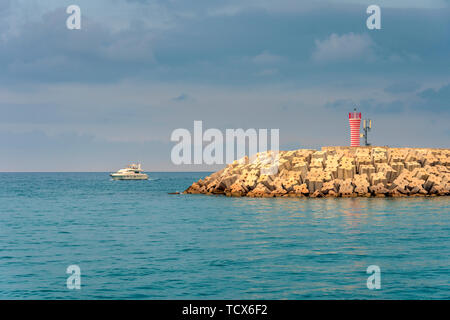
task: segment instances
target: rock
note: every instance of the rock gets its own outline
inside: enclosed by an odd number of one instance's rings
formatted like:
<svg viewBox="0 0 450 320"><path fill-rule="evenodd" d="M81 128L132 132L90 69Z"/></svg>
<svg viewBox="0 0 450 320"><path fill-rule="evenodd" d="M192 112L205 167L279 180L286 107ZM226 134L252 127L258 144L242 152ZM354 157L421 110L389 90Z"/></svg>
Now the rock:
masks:
<svg viewBox="0 0 450 320"><path fill-rule="evenodd" d="M414 177L419 178L417 179L427 180L428 176L429 178L429 173L427 172L425 168L419 168L419 169L415 171Z"/></svg>
<svg viewBox="0 0 450 320"><path fill-rule="evenodd" d="M272 185L273 181L273 177L270 175L262 174L264 175L260 175L257 181L258 184L263 184L267 189L272 190L274 189L274 186Z"/></svg>
<svg viewBox="0 0 450 320"><path fill-rule="evenodd" d="M421 168L421 165L417 162L406 162L405 164L405 168L410 171L412 171L417 168Z"/></svg>
<svg viewBox="0 0 450 320"><path fill-rule="evenodd" d="M374 174L376 171L374 166L372 165L361 165L359 171L360 174L365 174L370 178L372 174Z"/></svg>
<svg viewBox="0 0 450 320"><path fill-rule="evenodd" d="M316 190L312 195L309 196L312 198L323 197L323 195L320 190Z"/></svg>
<svg viewBox="0 0 450 320"><path fill-rule="evenodd" d="M238 181L232 184L229 191L227 194L229 196L237 197L241 197L247 194L248 190L239 182Z"/></svg>
<svg viewBox="0 0 450 320"><path fill-rule="evenodd" d="M361 174L363 175L355 175L355 176L352 182L355 187L354 192L358 194L360 196L367 195L369 192L370 183L369 182L366 174Z"/></svg>
<svg viewBox="0 0 450 320"><path fill-rule="evenodd" d="M182 193L189 194L223 194L236 197L246 196L251 197L299 197L308 196L312 197L387 196L397 197L404 196L440 196L449 195L450 183L450 149L444 149L369 147L323 147L321 151L305 149L275 152L269 151L256 154L249 158L245 157L236 161L222 169L192 184Z"/></svg>
<svg viewBox="0 0 450 320"><path fill-rule="evenodd" d="M436 184L439 184L441 182L439 178L440 177L438 177L434 175L430 175L426 181L423 185L423 188L429 192L430 192L431 188Z"/></svg>
<svg viewBox="0 0 450 320"><path fill-rule="evenodd" d="M424 188L419 186L414 186L416 187L411 188L409 194L410 195L417 195L415 194L422 195L426 195L427 193L427 192Z"/></svg>
<svg viewBox="0 0 450 320"><path fill-rule="evenodd" d="M409 195L413 195L417 194L421 195L425 195L428 193L427 192L423 187L423 186L425 182L424 180L413 177L414 178L411 178L407 186L406 187L407 190L409 190Z"/></svg>
<svg viewBox="0 0 450 320"><path fill-rule="evenodd" d="M371 155L366 155L358 157L357 156L356 161L357 166L359 169L361 165L372 165L372 160L370 156Z"/></svg>
<svg viewBox="0 0 450 320"><path fill-rule="evenodd" d="M303 180L306 176L308 172L308 167L307 163L302 161L303 162L297 162L292 166L291 171L295 171L300 172L300 175L302 179Z"/></svg>
<svg viewBox="0 0 450 320"><path fill-rule="evenodd" d="M355 166L348 164L340 164L342 165L337 168L337 178L345 180L345 179L349 179L353 178L355 170Z"/></svg>
<svg viewBox="0 0 450 320"><path fill-rule="evenodd" d="M376 165L376 171L378 172L382 172L387 181L387 183L390 183L398 176L397 171L396 171L390 166L386 163L379 163L377 164Z"/></svg>
<svg viewBox="0 0 450 320"><path fill-rule="evenodd" d="M340 196L345 197L349 197L354 196L353 189L354 191L354 184L353 186L352 181L350 178L342 181L339 185L339 190L338 192Z"/></svg>
<svg viewBox="0 0 450 320"><path fill-rule="evenodd" d="M247 193L247 196L252 197L262 197L267 194L271 193L271 189L270 191L264 184L260 183L254 189Z"/></svg>
<svg viewBox="0 0 450 320"><path fill-rule="evenodd" d="M274 180L272 184L273 189L271 193L272 194L276 196L278 196L286 194L288 192L284 189L283 184L283 179L279 178L278 178Z"/></svg>
<svg viewBox="0 0 450 320"><path fill-rule="evenodd" d="M372 194L377 195L385 195L389 193L389 191L382 183L378 183L377 185L370 186L369 189Z"/></svg>
<svg viewBox="0 0 450 320"><path fill-rule="evenodd" d="M302 195L308 195L309 193L309 191L306 184L304 183L300 185L296 185L293 187L293 191L295 194Z"/></svg>
<svg viewBox="0 0 450 320"><path fill-rule="evenodd" d="M386 185L388 180L387 179L384 172L377 172L371 176L371 185L376 185L380 183L383 183L381 184Z"/></svg>
<svg viewBox="0 0 450 320"><path fill-rule="evenodd" d="M305 183L307 184L308 189L310 193L314 193L316 190L320 190L322 188L323 184L323 183L328 176L327 175L322 169L312 168L311 169L308 173L305 179Z"/></svg>
<svg viewBox="0 0 450 320"><path fill-rule="evenodd" d="M403 194L408 194L409 191L408 190L409 181L403 176L399 176L399 177L395 179L393 183L391 185L391 190L395 190L400 193Z"/></svg>
<svg viewBox="0 0 450 320"><path fill-rule="evenodd" d="M392 169L396 171L398 173L396 174L400 174L403 170L404 168L404 164L401 162L396 162L391 164Z"/></svg>
<svg viewBox="0 0 450 320"><path fill-rule="evenodd" d="M284 189L289 192L292 192L295 185L297 185L301 183L301 177L299 172L291 172L284 177L283 180L282 184Z"/></svg>
<svg viewBox="0 0 450 320"><path fill-rule="evenodd" d="M395 189L389 190L388 195L392 197L403 197L407 195L407 193L400 192L397 188L393 188Z"/></svg>
<svg viewBox="0 0 450 320"><path fill-rule="evenodd" d="M324 167L323 159L312 159L310 164L309 167L312 168L316 168L323 169Z"/></svg>
<svg viewBox="0 0 450 320"><path fill-rule="evenodd" d="M216 189L220 190L224 190L229 189L232 184L238 179L239 175L237 174L232 174L234 175L223 177L220 181L217 188Z"/></svg>
<svg viewBox="0 0 450 320"><path fill-rule="evenodd" d="M188 189L183 192L183 193L188 194L197 194L201 193L200 190L200 185L197 183L193 183Z"/></svg>
<svg viewBox="0 0 450 320"><path fill-rule="evenodd" d="M242 180L243 180L243 184L245 188L249 190L253 189L256 185L259 178L259 170L255 169L252 170L243 174L238 178Z"/></svg>
<svg viewBox="0 0 450 320"><path fill-rule="evenodd" d="M314 192L321 189L323 185L323 180L317 177L312 177L314 178L307 178L306 181L305 180L308 190L313 193Z"/></svg>
<svg viewBox="0 0 450 320"><path fill-rule="evenodd" d="M278 163L278 169L281 173L282 170L290 170L291 168L291 162L287 159L280 159Z"/></svg>
<svg viewBox="0 0 450 320"><path fill-rule="evenodd" d="M331 191L333 195L337 194L337 189L335 184L334 181L329 181L324 183L320 192L325 195L329 194Z"/></svg>

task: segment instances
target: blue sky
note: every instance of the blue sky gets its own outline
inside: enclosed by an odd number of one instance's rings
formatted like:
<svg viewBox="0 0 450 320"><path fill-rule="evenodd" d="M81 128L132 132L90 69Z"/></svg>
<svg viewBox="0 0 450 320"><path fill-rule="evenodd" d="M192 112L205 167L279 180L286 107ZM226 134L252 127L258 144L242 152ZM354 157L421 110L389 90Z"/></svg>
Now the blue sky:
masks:
<svg viewBox="0 0 450 320"><path fill-rule="evenodd" d="M372 143L378 145L450 148L450 2L445 0L427 1L322 1L266 0L215 1L85 0L3 0L0 4L0 112L0 171L106 171L116 169L131 161L141 160L147 170L213 170L218 167L196 166L178 167L171 164L170 151L174 144L170 140L170 133L177 128L192 129L194 120L203 120L204 128L279 128L281 149L316 148L326 145L347 145L349 138L347 113L357 104L365 117L373 119ZM79 4L82 14L82 30L68 30L65 25L67 5ZM381 30L367 30L366 7L377 3L381 8Z"/></svg>

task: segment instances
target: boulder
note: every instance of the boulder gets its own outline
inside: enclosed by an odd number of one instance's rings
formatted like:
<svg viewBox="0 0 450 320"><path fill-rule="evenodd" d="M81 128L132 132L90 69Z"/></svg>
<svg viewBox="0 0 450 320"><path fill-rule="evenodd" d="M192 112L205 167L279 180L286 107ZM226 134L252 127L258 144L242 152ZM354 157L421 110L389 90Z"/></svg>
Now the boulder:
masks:
<svg viewBox="0 0 450 320"><path fill-rule="evenodd" d="M271 193L271 189L270 191L264 184L260 183L254 188L254 189L247 193L247 196L250 197L263 197L263 196Z"/></svg>
<svg viewBox="0 0 450 320"><path fill-rule="evenodd" d="M391 163L391 168L397 172L397 174L400 174L403 170L405 168L403 163L401 162L393 162L395 163Z"/></svg>
<svg viewBox="0 0 450 320"><path fill-rule="evenodd" d="M405 162L405 168L410 171L412 171L417 168L421 168L421 167L420 163L416 162Z"/></svg>
<svg viewBox="0 0 450 320"><path fill-rule="evenodd" d="M354 175L355 171L355 166L350 164L346 164L348 163L344 164L340 164L342 165L337 168L337 178L345 180L346 179L352 179Z"/></svg>
<svg viewBox="0 0 450 320"><path fill-rule="evenodd" d="M325 196L321 193L321 192L320 190L316 190L313 194L310 195L311 198L316 198Z"/></svg>
<svg viewBox="0 0 450 320"><path fill-rule="evenodd" d="M322 189L319 191L323 194L326 195L330 193L330 191L333 191L333 195L337 193L337 189L335 184L334 181L331 181L323 183Z"/></svg>
<svg viewBox="0 0 450 320"><path fill-rule="evenodd" d="M286 191L291 192L293 191L293 187L301 183L301 178L300 173L296 172L296 173L287 174L283 179L282 185Z"/></svg>
<svg viewBox="0 0 450 320"><path fill-rule="evenodd" d="M241 183L237 181L238 182L233 183L233 185L231 185L230 189L226 194L227 196L240 197L241 197L247 194L248 190Z"/></svg>
<svg viewBox="0 0 450 320"><path fill-rule="evenodd" d="M378 184L381 183L384 185L386 185L388 181L386 177L384 172L378 172L374 174L373 174L370 179L371 185L373 186Z"/></svg>
<svg viewBox="0 0 450 320"><path fill-rule="evenodd" d="M370 183L368 182L366 173L362 175L355 175L355 176L352 182L353 182L354 187L355 185L354 192L356 193L360 196L364 196L368 194L369 192Z"/></svg>
<svg viewBox="0 0 450 320"><path fill-rule="evenodd" d="M438 176L432 175L430 175L427 179L425 183L423 184L423 188L429 192L430 192L431 188L436 184L438 184L442 181L441 180Z"/></svg>
<svg viewBox="0 0 450 320"><path fill-rule="evenodd" d="M190 187L183 192L183 193L188 194L197 194L201 193L200 190L200 186L199 184L194 182Z"/></svg>
<svg viewBox="0 0 450 320"><path fill-rule="evenodd" d="M293 191L295 194L304 195L308 195L309 193L309 191L306 184L304 183L300 185L296 185L293 187Z"/></svg>
<svg viewBox="0 0 450 320"><path fill-rule="evenodd" d="M278 196L286 194L288 192L284 189L283 184L283 179L279 178L277 178L272 182L273 189L271 192L272 195Z"/></svg>
<svg viewBox="0 0 450 320"><path fill-rule="evenodd" d="M389 191L382 183L378 183L378 184L370 186L369 189L372 194L377 195L385 195L389 193Z"/></svg>
<svg viewBox="0 0 450 320"><path fill-rule="evenodd" d="M387 183L390 183L398 176L397 171L396 171L390 166L386 163L378 163L374 166L376 166L376 171L378 172L382 172L384 175L387 181Z"/></svg>
<svg viewBox="0 0 450 320"><path fill-rule="evenodd" d="M263 174L261 175L260 175L257 181L257 184L262 184L268 189L272 191L274 188L273 184L272 186L273 180L273 176L264 174Z"/></svg>
<svg viewBox="0 0 450 320"><path fill-rule="evenodd" d="M339 188L338 192L340 196L345 197L350 197L355 195L353 191L354 191L354 184L353 186L352 181L350 178L344 180L339 184Z"/></svg>
<svg viewBox="0 0 450 320"><path fill-rule="evenodd" d="M372 165L361 165L359 171L360 174L365 174L370 178L372 174L374 174L376 171L375 167Z"/></svg>
<svg viewBox="0 0 450 320"><path fill-rule="evenodd" d="M239 175L237 174L232 174L234 175L224 177L221 179L218 185L219 186L215 188L219 190L224 190L229 189L232 184L239 178Z"/></svg>

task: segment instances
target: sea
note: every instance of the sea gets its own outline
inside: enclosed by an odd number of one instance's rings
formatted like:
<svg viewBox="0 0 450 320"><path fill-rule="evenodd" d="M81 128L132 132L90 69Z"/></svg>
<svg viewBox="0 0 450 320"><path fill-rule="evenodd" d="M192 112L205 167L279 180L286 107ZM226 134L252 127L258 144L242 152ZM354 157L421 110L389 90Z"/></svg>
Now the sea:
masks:
<svg viewBox="0 0 450 320"><path fill-rule="evenodd" d="M219 196L168 194L186 189L191 183L210 174L205 172L189 173L166 173L154 172L147 181L112 181L107 173L0 173L0 299L450 299L450 212L449 197L421 198L338 198L334 199L282 198L231 198Z"/></svg>

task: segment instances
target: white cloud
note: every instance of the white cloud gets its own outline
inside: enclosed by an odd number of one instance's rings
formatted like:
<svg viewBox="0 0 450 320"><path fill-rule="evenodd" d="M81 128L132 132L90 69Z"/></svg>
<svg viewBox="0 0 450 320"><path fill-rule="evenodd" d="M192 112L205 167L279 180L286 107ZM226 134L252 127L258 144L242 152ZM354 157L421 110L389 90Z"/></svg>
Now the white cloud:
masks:
<svg viewBox="0 0 450 320"><path fill-rule="evenodd" d="M252 58L252 61L257 64L271 64L280 62L284 59L281 56L272 54L271 53L267 51L263 51L262 53Z"/></svg>
<svg viewBox="0 0 450 320"><path fill-rule="evenodd" d="M388 63L389 62L396 63L419 62L422 60L421 59L419 55L411 53L395 53L391 55L387 58Z"/></svg>
<svg viewBox="0 0 450 320"><path fill-rule="evenodd" d="M323 62L358 60L373 60L375 56L374 50L375 44L369 36L365 34L355 34L351 32L351 33L340 35L334 33L324 40L315 40L315 44L316 46L312 56L313 61L322 63Z"/></svg>

